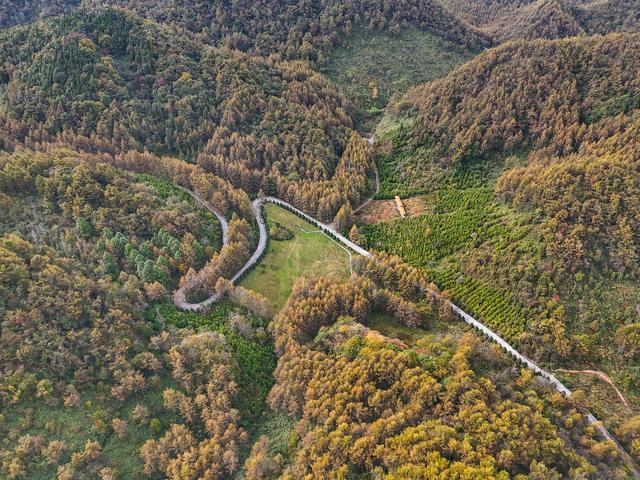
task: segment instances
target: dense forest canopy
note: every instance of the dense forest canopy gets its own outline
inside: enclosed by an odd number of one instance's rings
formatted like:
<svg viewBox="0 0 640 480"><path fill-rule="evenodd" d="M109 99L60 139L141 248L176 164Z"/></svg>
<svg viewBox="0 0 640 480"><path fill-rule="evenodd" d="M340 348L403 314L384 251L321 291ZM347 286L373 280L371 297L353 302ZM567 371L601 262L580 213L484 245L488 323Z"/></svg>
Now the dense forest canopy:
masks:
<svg viewBox="0 0 640 480"><path fill-rule="evenodd" d="M16 1L4 1L0 2L0 26L4 28L23 24L30 23L41 18L58 15L67 12L80 5L81 0L20 0Z"/></svg>
<svg viewBox="0 0 640 480"><path fill-rule="evenodd" d="M0 468L3 478L24 478L28 471L42 478L116 478L133 478L143 471L150 475L159 469L193 472L191 478L217 478L237 469L239 446L248 436L238 421L255 415L261 401L256 393L269 387L268 375L273 356L264 331L264 320L242 308L225 306L206 320L209 328L204 332L172 311L145 317L144 308L150 302L164 302L183 276L225 254L219 253L221 231L210 213L196 206L191 198L172 183L150 175L133 175L102 161L109 158L61 149L37 153L24 150L0 157L0 197L4 211L0 225L1 360L3 379L0 389L0 404L2 408ZM169 440L182 443L178 450L183 456L167 463L163 449L170 449ZM124 447L122 460L109 447L111 436ZM234 318L234 328L226 325L228 314ZM72 425L79 421L86 425L82 431ZM14 413L22 418L20 424L14 423ZM238 399L239 390L246 400Z"/></svg>
<svg viewBox="0 0 640 480"><path fill-rule="evenodd" d="M314 72L305 63L280 61L277 57L259 57L226 48L213 48L171 32L168 28L120 10L107 9L92 13L84 11L4 32L0 36L3 47L2 102L3 146L10 149L19 141L32 145L37 142L59 141L92 151L125 152L131 150L148 150L160 154L176 154L190 159L248 191L278 192L300 206L314 205L316 214L328 221L347 200L355 203L368 188L367 179L340 175L346 165L361 173L371 167L365 150L359 158L360 166L355 166L348 147L353 128L344 98L325 78ZM298 180L317 182L302 192Z"/></svg>
<svg viewBox="0 0 640 480"><path fill-rule="evenodd" d="M552 154L562 155L574 152L584 140L608 135L619 121L617 117L640 107L640 84L636 73L640 58L640 36L613 34L605 37L598 36L555 41L514 42L488 51L459 68L444 79L416 87L405 96L402 103L417 108L417 119L412 128L414 142L434 146L443 155L450 155L454 161L497 151L512 152L526 147Z"/></svg>
<svg viewBox="0 0 640 480"><path fill-rule="evenodd" d="M447 7L460 18L479 28L499 42L515 39L561 38L579 35L606 34L614 31L629 32L637 32L640 27L640 7L635 0L611 0L607 1L591 0L451 0L446 2Z"/></svg>
<svg viewBox="0 0 640 480"><path fill-rule="evenodd" d="M0 26L7 27L31 22L40 18L67 13L79 7L95 9L110 6L124 7L180 30L192 32L211 43L267 55L276 51L288 58L301 58L322 62L328 51L339 39L339 33L348 33L356 25L396 32L409 25L429 30L468 47L477 48L514 39L561 38L577 35L605 34L614 31L637 32L640 27L640 8L635 0L447 0L405 0L401 2L366 2L359 0L340 2L334 0L310 1L275 1L260 2L253 0L239 2L207 1L176 2L152 0L69 0L22 2L3 0L0 4Z"/></svg>
<svg viewBox="0 0 640 480"><path fill-rule="evenodd" d="M82 135L113 139L114 149L123 150L146 148L159 153L176 153L194 157L218 129L261 136L266 129L287 128L286 120L276 125L268 121L268 116L291 117L291 128L304 128L304 120L318 123L309 129L307 142L329 147L323 154L320 176L326 176L335 165L335 158L345 141L346 130L350 125L346 112L340 116L341 99L338 93L302 65L288 65L256 57L249 57L236 51L211 49L170 32L167 28L121 11L103 10L96 14L83 12L3 33L3 86L6 110L10 119L45 139L67 130Z"/></svg>
<svg viewBox="0 0 640 480"><path fill-rule="evenodd" d="M382 139L377 154L383 178L381 196L425 194L429 207L428 215L364 227L369 246L401 254L413 263L431 271L440 285L535 358L552 359L565 365L605 366L633 396L639 381L635 367L640 292L636 289L638 275L639 225L638 113L640 108L639 58L640 40L637 34L620 33L555 40L513 41L485 52L441 79L415 87L393 105L381 131ZM625 414L613 407L612 424L624 423Z"/></svg>
<svg viewBox="0 0 640 480"><path fill-rule="evenodd" d="M370 28L397 30L408 24L423 28L428 28L443 36L467 45L479 46L487 44L488 38L470 25L450 14L446 8L436 0L405 0L401 2L366 2L359 0L344 2L334 0L310 1L281 0L229 2L224 0L183 2L136 0L61 0L58 6L35 2L15 11L12 2L4 0L6 12L1 26L5 27L29 22L41 17L70 11L79 5L92 9L113 6L128 8L144 16L186 31L193 32L210 42L260 54L268 54L278 51L288 58L304 58L313 61L324 55L336 40L340 32L349 31L355 24L362 24Z"/></svg>
<svg viewBox="0 0 640 480"><path fill-rule="evenodd" d="M10 479L104 480L445 479L628 479L631 464L621 447L640 460L640 287L640 9L637 1L545 0L247 0L235 1L103 0L0 1L0 477ZM569 384L574 394L566 396L482 338L454 314L453 301L550 372ZM299 273L299 256L326 258L342 254L339 275L326 271ZM594 412L623 446L607 441L589 413ZM261 209L267 195L292 205ZM588 384L578 367L598 377ZM264 294L286 292L276 303ZM247 266L252 283L242 283Z"/></svg>
<svg viewBox="0 0 640 480"><path fill-rule="evenodd" d="M477 367L490 352L484 351L473 337L431 339L403 351L388 339L374 335L366 326L371 309L388 309L400 321L411 325L415 318L410 312L439 311L438 300L425 277L391 257L383 256L375 260L365 260L355 267L361 275L348 286L323 280L298 284L285 308L274 322L276 349L281 355L275 374L276 382L269 395L271 407L299 416L298 428L300 443L292 463L285 472L285 478L340 478L367 473L387 478L535 478L624 477L624 473L608 466L594 468L592 453L600 449L578 422L558 427L554 425L556 412L565 419L571 416L574 407L540 387L527 373L503 376L499 383L477 372ZM563 429L562 440L556 437L557 428Z"/></svg>

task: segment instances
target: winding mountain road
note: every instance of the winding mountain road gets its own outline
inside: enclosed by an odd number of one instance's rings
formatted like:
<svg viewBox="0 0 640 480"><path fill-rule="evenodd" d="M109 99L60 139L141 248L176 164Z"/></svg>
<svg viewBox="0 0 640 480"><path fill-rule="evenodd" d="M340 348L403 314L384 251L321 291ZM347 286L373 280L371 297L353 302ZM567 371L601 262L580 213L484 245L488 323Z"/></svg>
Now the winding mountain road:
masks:
<svg viewBox="0 0 640 480"><path fill-rule="evenodd" d="M257 247L253 254L245 264L230 280L232 283L236 283L239 278L260 259L267 246L267 232L262 213L262 198L257 198L252 204L253 212L258 226L259 234L259 239ZM190 287L189 285L183 285L175 292L173 297L174 303L177 307L185 310L196 311L219 301L222 296L222 292L216 292L202 302L192 303L187 301L186 296ZM220 221L222 227L223 235L222 247L228 245L228 222L222 213L210 204L202 199L195 193L183 188L188 193L199 203L217 217Z"/></svg>
<svg viewBox="0 0 640 480"><path fill-rule="evenodd" d="M278 198L270 196L256 198L252 204L254 216L259 230L259 240L255 251L242 268L230 279L231 283L236 283L245 273L259 261L267 246L267 231L262 212L263 203L272 203L294 212L324 232L360 255L367 256L373 256L369 252L348 239L335 230L331 225L323 223L306 214L292 205ZM220 300L222 293L216 292L202 302L191 303L186 300L186 295L189 287L185 284L174 293L174 302L177 307L186 310L197 311ZM223 215L211 205L199 198L196 194L184 189L205 208L215 215L219 220L222 215L223 246L228 245L228 224Z"/></svg>
<svg viewBox="0 0 640 480"><path fill-rule="evenodd" d="M222 246L227 245L228 243L228 223L224 215L220 211L215 208L208 202L200 197L197 193L180 186L177 187L189 195L194 199L196 203L203 207L214 215L220 223L222 232Z"/></svg>
<svg viewBox="0 0 640 480"><path fill-rule="evenodd" d="M320 229L326 234L342 243L358 254L368 257L372 254L348 239L335 230L331 225L323 223L308 215L285 201L273 196L258 197L253 202L253 211L259 230L259 241L256 250L247 262L230 280L233 284L262 257L267 245L267 231L262 212L262 204L271 203L292 211ZM518 361L543 378L559 392L566 396L571 396L571 391L554 375L539 366L527 357L519 352L500 336L488 327L451 302L451 309L467 323L489 338ZM587 420L600 434L604 438L612 442L620 455L624 459L635 478L640 479L640 468L633 459L606 428L597 418L587 411L586 416ZM174 295L174 302L177 307L187 310L196 311L220 300L222 293L217 292L202 302L196 303L190 303L186 301L186 293L181 286ZM223 246L228 244L228 225L224 215L207 202L202 200L198 195L188 190L183 189L208 210L216 216L222 225L223 235ZM376 168L376 191L370 199L364 200L367 204L379 190L379 181ZM372 136L368 141L371 145L374 140Z"/></svg>

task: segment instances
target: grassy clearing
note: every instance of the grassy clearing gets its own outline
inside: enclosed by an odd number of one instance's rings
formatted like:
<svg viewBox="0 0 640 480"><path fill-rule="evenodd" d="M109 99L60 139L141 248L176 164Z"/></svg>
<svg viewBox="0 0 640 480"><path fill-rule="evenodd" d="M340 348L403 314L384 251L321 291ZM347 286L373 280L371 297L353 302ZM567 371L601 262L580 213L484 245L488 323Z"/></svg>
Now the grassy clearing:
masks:
<svg viewBox="0 0 640 480"><path fill-rule="evenodd" d="M368 315L365 323L367 327L378 331L385 336L398 339L412 347L418 340L434 335L429 330L422 328L412 328L400 323L393 318L393 316L385 312L376 311Z"/></svg>
<svg viewBox="0 0 640 480"><path fill-rule="evenodd" d="M398 35L377 31L372 32L359 26L348 36L341 39L340 45L330 53L324 72L330 79L340 87L347 96L359 109L357 121L364 130L372 130L372 123L380 114L392 95L406 91L410 86L429 81L445 75L452 69L471 58L475 53L429 32L406 26Z"/></svg>
<svg viewBox="0 0 640 480"><path fill-rule="evenodd" d="M253 290L265 296L269 301L274 313L280 310L288 298L295 282L301 276L311 277L328 276L338 279L346 279L349 275L349 258L347 252L322 233L306 233L302 231L311 232L317 232L317 228L291 213L275 205L265 205L265 209L267 220L270 226L276 222L284 226L293 232L293 238L289 240L280 240L270 239L267 253L256 267L242 280L241 285L246 288Z"/></svg>

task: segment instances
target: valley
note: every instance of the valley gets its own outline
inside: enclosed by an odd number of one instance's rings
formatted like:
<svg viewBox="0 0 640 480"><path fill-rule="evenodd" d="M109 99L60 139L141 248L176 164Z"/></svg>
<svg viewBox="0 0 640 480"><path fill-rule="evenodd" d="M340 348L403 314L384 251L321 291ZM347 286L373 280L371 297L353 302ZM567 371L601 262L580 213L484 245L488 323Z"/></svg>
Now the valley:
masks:
<svg viewBox="0 0 640 480"><path fill-rule="evenodd" d="M634 2L419 0L393 2L268 0L264 2L95 0L26 3L0 0L0 334L0 479L114 480L475 479L640 479L640 378L635 364L640 357L640 202L640 82L640 16Z"/></svg>

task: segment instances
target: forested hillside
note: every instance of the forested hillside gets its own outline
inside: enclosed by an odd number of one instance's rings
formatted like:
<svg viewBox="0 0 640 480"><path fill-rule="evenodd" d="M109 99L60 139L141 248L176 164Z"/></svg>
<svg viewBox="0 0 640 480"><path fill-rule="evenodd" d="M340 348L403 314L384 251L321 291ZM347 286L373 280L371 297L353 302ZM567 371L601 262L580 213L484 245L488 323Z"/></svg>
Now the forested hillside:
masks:
<svg viewBox="0 0 640 480"><path fill-rule="evenodd" d="M34 2L0 0L0 478L11 480L251 480L372 479L625 480L640 475L634 461L640 461L640 141L640 9L637 1L545 0L263 0L259 1L85 0Z"/></svg>
<svg viewBox="0 0 640 480"><path fill-rule="evenodd" d="M146 148L155 152L195 156L219 129L261 136L265 129L298 128L324 147L321 170L308 175L326 176L335 165L337 155L346 141L350 121L344 112L340 118L341 99L337 92L324 81L302 65L278 63L257 57L248 57L236 51L210 49L172 33L166 28L121 11L105 10L95 14L79 13L3 33L1 40L3 47L3 95L9 123L16 122L16 129L21 133L25 130L37 140L45 140L66 131L80 135L112 139L111 148L116 151ZM282 124L270 121L269 116L284 117Z"/></svg>
<svg viewBox="0 0 640 480"><path fill-rule="evenodd" d="M365 1L359 0L345 1L327 0L317 1L271 0L264 2L250 1L246 2L200 1L181 2L178 6L175 2L160 0L84 0L83 5L89 7L101 7L107 5L128 7L142 15L201 35L209 41L262 54L267 54L277 51L289 58L303 58L313 61L320 59L337 39L337 33L348 31L358 23L371 28L399 30L403 25L409 24L422 28L427 28L445 37L469 46L488 45L488 39L468 24L452 15L436 0L405 0L401 2Z"/></svg>
<svg viewBox="0 0 640 480"><path fill-rule="evenodd" d="M440 307L434 288L418 271L400 263L397 258L383 256L375 260L364 260L355 267L361 275L347 285L328 281L306 282L298 285L281 314L274 319L276 350L280 357L275 373L276 382L269 395L270 406L301 418L296 427L301 439L283 478L347 478L351 475L379 475L383 478L413 479L420 478L576 478L626 478L608 459L607 466L599 465L597 452L606 447L589 438L589 429L575 415L575 405L548 391L527 373L501 372L498 380L481 372L481 365L488 360L497 366L504 360L498 352L484 349L473 335L428 337L409 347L380 336L366 327L372 310L380 309L406 325L419 327L419 312L434 322Z"/></svg>
<svg viewBox="0 0 640 480"><path fill-rule="evenodd" d="M181 322L168 332L173 317L164 318L156 308L146 320L142 313L149 302L165 302L184 273L199 268L220 249L220 228L211 214L196 207L190 197L172 184L151 176L134 176L101 161L107 158L60 149L37 153L24 151L0 157L0 198L3 210L0 225L0 315L2 319L0 359L3 373L0 389L1 422L0 469L1 478L136 478L144 471L151 475L157 468L162 449L173 447L155 441L157 435L180 442L182 452L191 454L172 463L172 468L193 471L193 479L235 470L240 446L247 434L238 422L253 415L261 402L254 388L269 377L273 355L264 335L254 333L264 321L243 309L225 306L218 317L212 316L207 331L196 332L195 327ZM231 313L243 331L225 327L221 319ZM190 424L175 424L177 411L189 412ZM251 354L261 366L247 364ZM237 398L238 392L256 403Z"/></svg>
<svg viewBox="0 0 640 480"><path fill-rule="evenodd" d="M329 220L346 201L357 203L360 195L368 188L364 178L340 176L345 167L365 172L370 164L365 151L359 159L341 157L355 150L347 148L352 126L343 98L329 82L304 64L248 55L235 50L211 48L173 33L164 27L123 11L107 9L94 13L83 12L4 32L0 37L3 46L2 101L3 146L10 149L19 141L30 145L45 141L61 141L93 152L102 151L113 153L147 149L160 154L169 153L195 160L206 169L226 178L245 190L256 192L260 189L280 192L299 205L315 205L320 218ZM297 179L321 182L316 187L298 192ZM336 183L355 182L339 192L330 186Z"/></svg>
<svg viewBox="0 0 640 480"><path fill-rule="evenodd" d="M633 0L610 0L606 1L597 1L587 2L581 10L578 10L578 15L586 26L589 33L599 33L603 34L612 31L637 32L640 24L640 8L637 2Z"/></svg>
<svg viewBox="0 0 640 480"><path fill-rule="evenodd" d="M32 22L41 18L62 14L67 12L80 5L81 0L22 0L12 1L4 0L0 2L0 29Z"/></svg>
<svg viewBox="0 0 640 480"><path fill-rule="evenodd" d="M497 192L521 205L528 202L556 219L548 223L556 238L548 240L557 268L570 271L597 265L623 273L636 273L637 219L637 116L634 111L640 108L640 82L636 74L640 59L640 37L636 35L610 35L558 41L517 42L489 51L466 64L444 79L415 88L406 95L398 107L398 114L416 113L409 133L400 133L408 139L404 151L415 152L410 158L413 182L424 185L428 178L442 178L442 172L464 169L467 164L485 164L488 169L499 167L504 158L517 153L528 160L526 168L510 170L498 181ZM575 211L582 204L583 211Z"/></svg>
<svg viewBox="0 0 640 480"><path fill-rule="evenodd" d="M557 41L516 42L488 51L469 62L444 79L415 88L404 97L400 107L417 108L417 117L412 129L412 143L433 146L439 155L451 157L451 161L498 152L514 152L525 148L539 150L547 154L562 155L574 152L585 139L610 135L620 122L619 114L625 114L640 106L640 83L636 74L640 59L640 35L614 35L603 37L598 36Z"/></svg>
<svg viewBox="0 0 640 480"><path fill-rule="evenodd" d="M178 29L192 32L209 43L261 54L279 52L288 58L302 58L321 63L329 50L338 42L340 34L349 33L354 26L365 26L369 29L396 32L408 26L426 29L467 47L477 48L514 39L561 38L577 35L605 34L616 31L637 33L640 26L640 8L635 0L491 0L408 0L393 3L325 0L318 2L271 1L265 2L250 1L228 4L221 1L193 1L176 3L162 0L60 0L53 2L3 0L0 4L0 27L8 27L32 22L41 18L67 13L76 8L100 9L106 6L123 7Z"/></svg>
<svg viewBox="0 0 640 480"><path fill-rule="evenodd" d="M497 179L496 194L507 201L540 226L538 241L543 245L539 281L546 277L541 271L554 271L556 282L568 275L584 276L598 272L629 278L637 276L638 219L637 110L640 106L640 84L636 74L640 59L640 38L636 35L610 35L557 41L516 42L487 52L457 70L444 79L415 88L407 94L397 107L397 115L415 115L411 128L402 126L393 133L395 153L386 160L390 192L398 183L412 185L419 191L434 182L459 188L475 188ZM520 297L530 302L544 290ZM498 215L498 223L510 223L503 215ZM489 240L492 234L487 232L480 240ZM525 263L531 266L534 262L529 258Z"/></svg>
<svg viewBox="0 0 640 480"><path fill-rule="evenodd" d="M430 271L439 285L534 357L557 364L605 369L635 399L639 380L634 365L637 321L640 293L637 289L639 238L638 109L640 105L640 85L637 74L640 63L640 37L634 33L558 40L517 41L489 50L444 78L412 89L395 107L395 111L383 122L386 128L377 156L382 175L381 196L424 194L428 215L363 227L369 246L401 254L404 258ZM629 418L628 410L611 406L605 396L592 398L616 426Z"/></svg>
<svg viewBox="0 0 640 480"><path fill-rule="evenodd" d="M635 0L612 0L608 1L590 0L465 0L452 0L445 3L447 8L460 18L477 27L498 42L502 42L513 39L529 39L542 38L553 39L581 35L604 34L614 32L638 32L640 28L640 6Z"/></svg>

